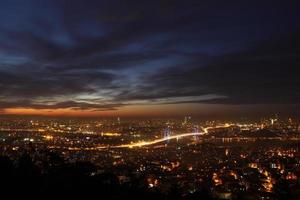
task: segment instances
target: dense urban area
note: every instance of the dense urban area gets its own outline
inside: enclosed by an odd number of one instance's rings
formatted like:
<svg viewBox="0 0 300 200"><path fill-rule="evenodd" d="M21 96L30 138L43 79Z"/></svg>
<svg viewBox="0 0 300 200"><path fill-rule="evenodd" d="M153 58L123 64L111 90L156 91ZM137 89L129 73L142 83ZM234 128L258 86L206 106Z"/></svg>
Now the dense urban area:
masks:
<svg viewBox="0 0 300 200"><path fill-rule="evenodd" d="M65 119L43 118L22 118L12 117L0 118L1 177L6 177L5 186L8 192L10 186L19 188L26 193L30 191L38 194L53 193L48 190L64 191L66 195L98 192L101 187L103 192L97 195L105 195L113 199L118 199L130 197L142 197L152 199L285 199L300 199L300 126L290 118L280 119L276 116L272 118L257 120L256 122L244 120L239 121L197 121L188 116L183 119L168 120L164 119L146 120L133 120L117 118L111 119ZM31 191L31 187L35 187L35 191Z"/></svg>

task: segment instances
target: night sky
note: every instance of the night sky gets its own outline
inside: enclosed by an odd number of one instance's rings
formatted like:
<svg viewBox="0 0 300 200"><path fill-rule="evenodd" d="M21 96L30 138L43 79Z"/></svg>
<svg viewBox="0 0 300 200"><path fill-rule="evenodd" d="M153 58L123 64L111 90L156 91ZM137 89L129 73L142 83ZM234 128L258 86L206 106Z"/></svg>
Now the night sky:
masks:
<svg viewBox="0 0 300 200"><path fill-rule="evenodd" d="M78 116L179 116L190 115L204 117L229 117L262 116L277 113L299 117L300 99L300 5L299 1L253 0L238 1L162 0L137 0L133 1L123 0L94 0L0 0L0 113L5 114L71 115Z"/></svg>

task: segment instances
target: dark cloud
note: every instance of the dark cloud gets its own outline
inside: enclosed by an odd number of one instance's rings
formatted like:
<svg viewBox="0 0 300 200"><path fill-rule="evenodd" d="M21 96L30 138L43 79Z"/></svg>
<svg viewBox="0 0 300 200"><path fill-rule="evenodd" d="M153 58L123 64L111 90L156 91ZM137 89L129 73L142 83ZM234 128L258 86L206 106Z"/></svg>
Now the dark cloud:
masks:
<svg viewBox="0 0 300 200"><path fill-rule="evenodd" d="M46 69L33 65L24 65L21 67L19 66L11 71L0 71L0 77L1 75L0 84L1 96L13 97L20 98L27 98L48 97L60 95L66 96L86 93L90 93L90 94L98 92L97 87L99 84L103 89L107 88L111 88L111 81L114 80L114 75L105 72L99 71L90 71L82 69L71 70L60 72L53 73Z"/></svg>
<svg viewBox="0 0 300 200"><path fill-rule="evenodd" d="M37 103L32 102L28 100L21 100L19 101L11 102L3 101L5 102L0 101L0 111L1 109L14 108L20 108L41 109L61 109L70 108L74 110L84 110L101 111L116 110L117 107L123 106L125 105L119 104L95 104L83 102L68 101L64 101L52 104L45 104L45 102L39 104Z"/></svg>
<svg viewBox="0 0 300 200"><path fill-rule="evenodd" d="M4 109L16 107L43 109L49 108L96 109L116 109L125 105L139 104L192 103L243 104L300 104L300 97L297 91L300 59L299 42L298 3L294 1L287 2L277 1L234 1L230 2L210 1L146 1L140 0L98 1L62 0L44 1L30 0L26 1L4 0L0 4L0 107Z"/></svg>
<svg viewBox="0 0 300 200"><path fill-rule="evenodd" d="M168 69L163 72L158 73L151 77L146 82L153 83L147 88L141 88L132 94L133 98L147 99L152 98L159 98L173 96L198 96L211 93L221 95L227 97L207 100L208 103L242 104L287 104L300 103L300 95L297 91L300 84L299 74L300 56L300 41L299 34L295 33L282 37L268 40L246 50L223 55L217 58L212 62L205 66L198 66L198 60L175 67L177 68ZM148 90L153 92L143 93ZM200 102L196 100L191 102ZM132 98L130 94L128 98Z"/></svg>

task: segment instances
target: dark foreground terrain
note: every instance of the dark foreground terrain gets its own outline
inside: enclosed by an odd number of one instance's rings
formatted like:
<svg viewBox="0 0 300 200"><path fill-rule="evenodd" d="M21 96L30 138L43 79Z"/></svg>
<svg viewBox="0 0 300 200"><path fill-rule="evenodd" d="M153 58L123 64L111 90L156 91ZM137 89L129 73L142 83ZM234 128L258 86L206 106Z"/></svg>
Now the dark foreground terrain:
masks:
<svg viewBox="0 0 300 200"><path fill-rule="evenodd" d="M164 194L157 190L149 187L147 185L144 177L136 177L133 175L130 182L121 184L117 176L112 173L107 172L95 173L96 167L90 163L86 162L67 163L55 153L49 152L46 161L40 161L44 167L42 169L36 166L32 160L29 153L24 153L16 160L12 160L8 157L4 156L0 156L0 174L2 197L6 196L10 198L21 197L22 199L29 198L36 198L40 199L49 198L54 199L62 197L69 199L72 198L97 199L172 199L211 199L209 193L205 190L184 197L180 196L175 182L173 188L169 193Z"/></svg>
<svg viewBox="0 0 300 200"><path fill-rule="evenodd" d="M119 177L112 172L100 171L92 164L88 162L81 162L69 163L63 160L58 154L51 152L47 152L45 158L41 160L33 161L30 152L24 152L17 158L13 160L6 156L0 156L0 168L1 190L2 197L16 198L21 199L55 199L59 198L74 199L80 198L81 199L151 199L186 199L214 199L208 189L203 188L192 194L188 195L182 196L176 183L172 183L173 185L172 189L166 193L154 188L150 188L146 181L146 176L137 176L133 174L126 183L120 181ZM280 183L280 187L278 191L285 191L284 193L280 193L269 199L299 199L299 197L291 195L293 191L284 183ZM256 199L249 193L246 198L244 196L236 197L237 199Z"/></svg>

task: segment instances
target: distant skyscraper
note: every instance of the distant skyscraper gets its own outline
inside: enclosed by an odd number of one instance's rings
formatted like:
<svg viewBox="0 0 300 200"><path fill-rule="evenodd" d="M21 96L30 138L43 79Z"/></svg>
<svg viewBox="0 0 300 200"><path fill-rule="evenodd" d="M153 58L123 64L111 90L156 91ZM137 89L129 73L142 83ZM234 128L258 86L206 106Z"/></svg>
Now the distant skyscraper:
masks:
<svg viewBox="0 0 300 200"><path fill-rule="evenodd" d="M184 123L184 125L188 124L191 120L191 116L185 116L184 119L183 125Z"/></svg>
<svg viewBox="0 0 300 200"><path fill-rule="evenodd" d="M184 120L183 124L185 124L183 125L187 124L187 117L185 115Z"/></svg>

